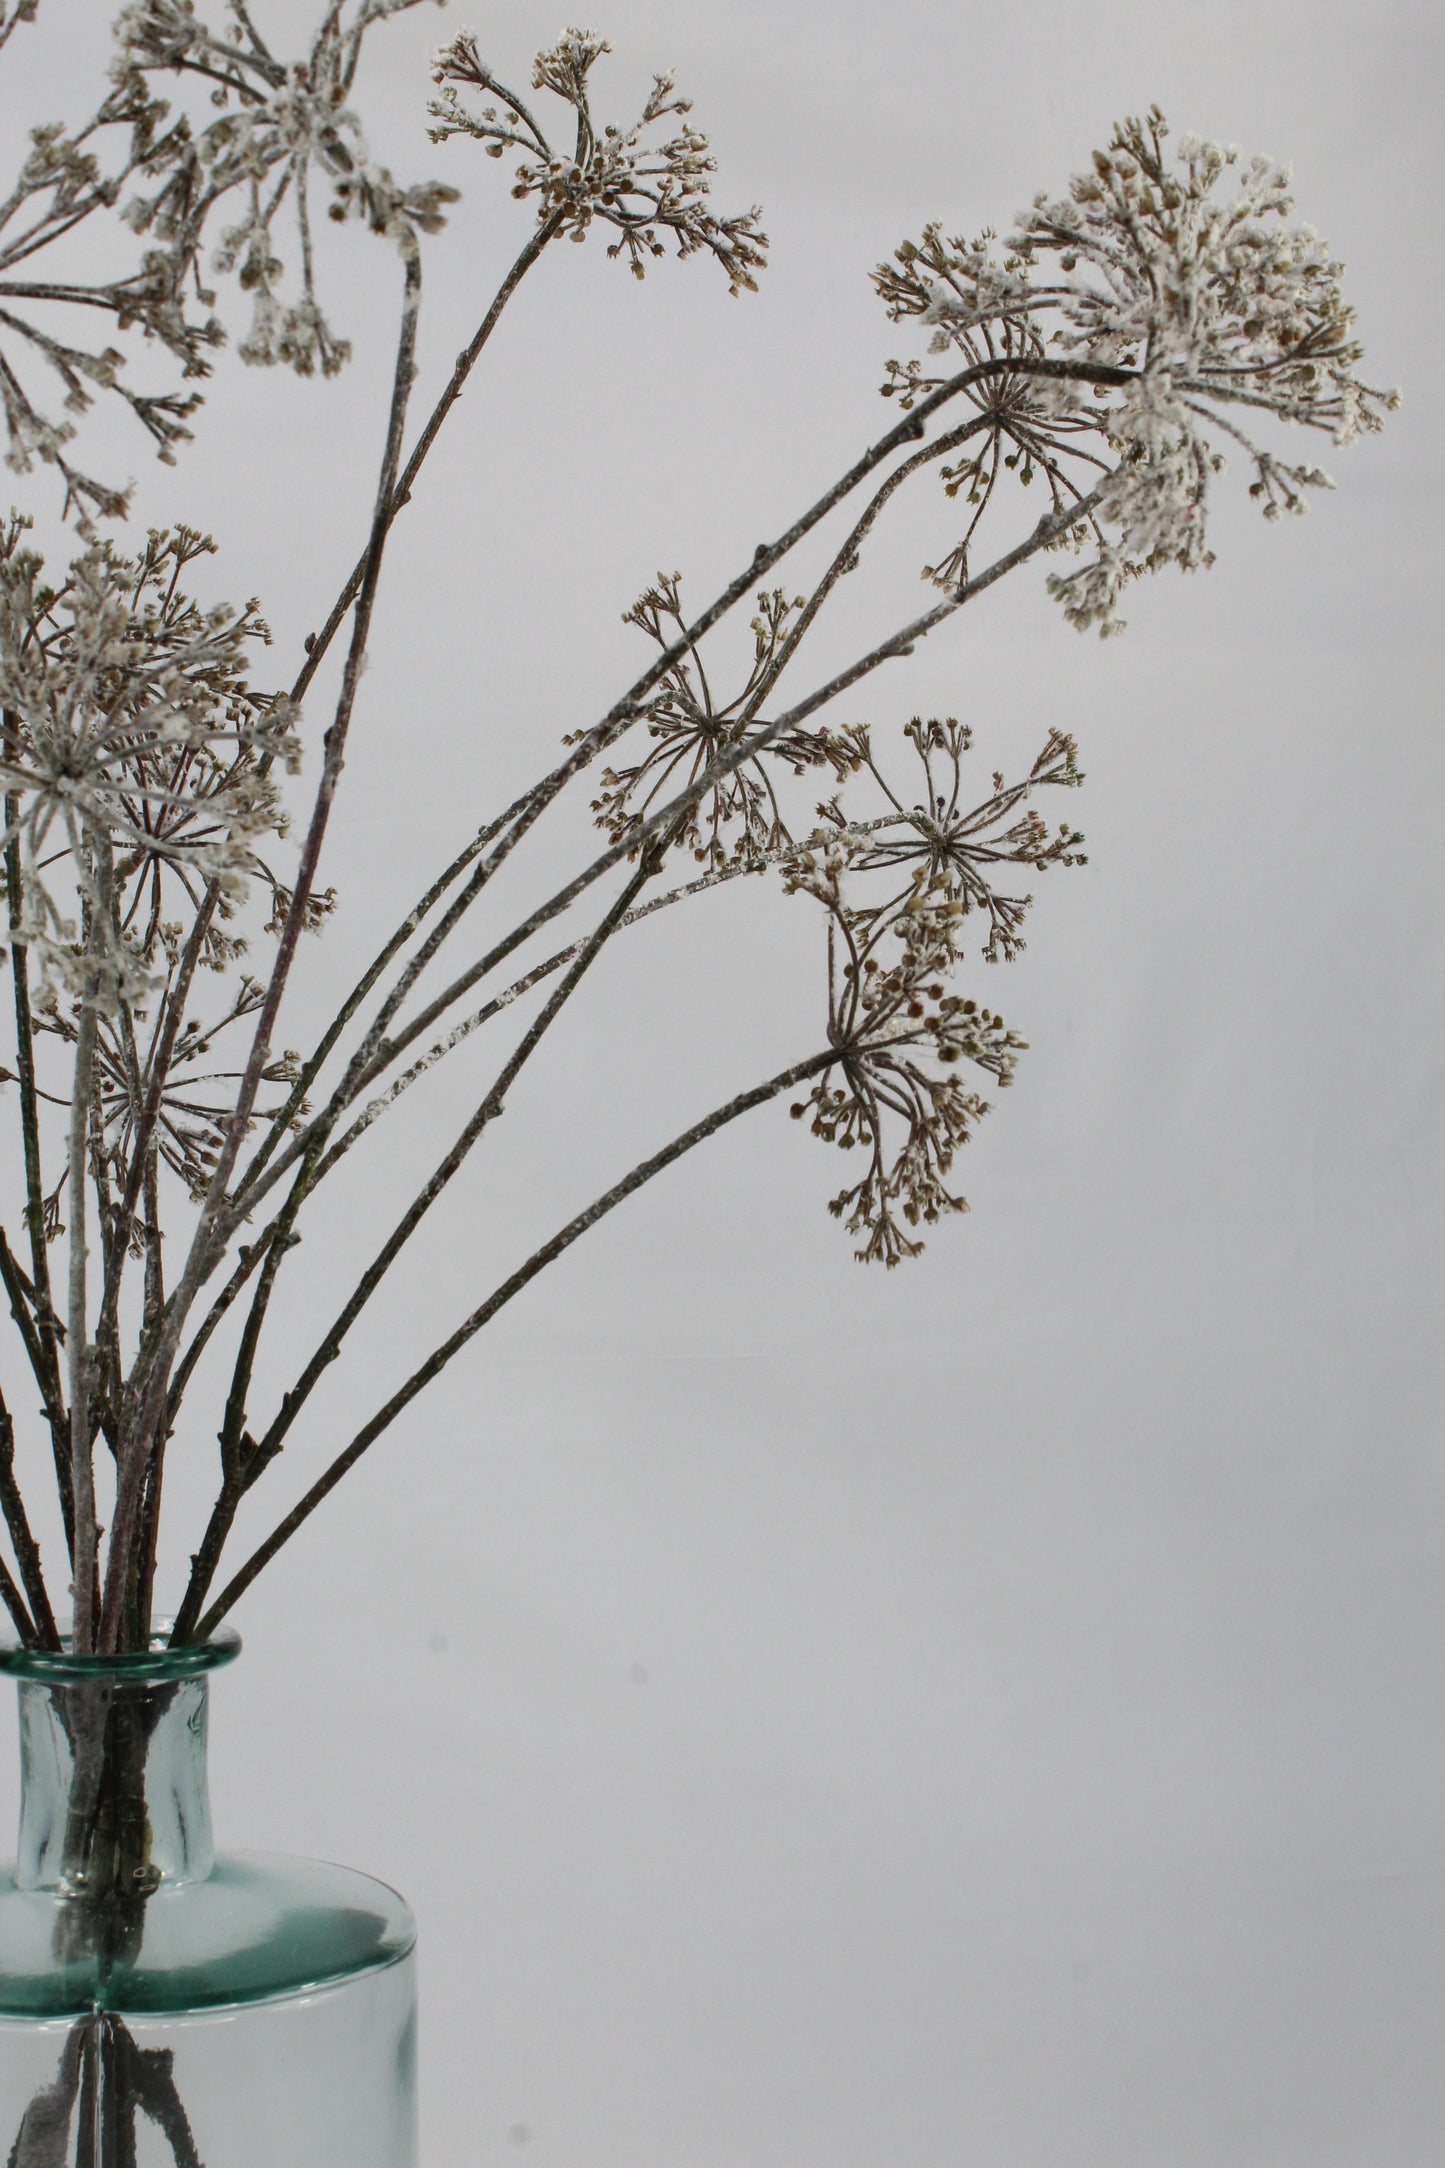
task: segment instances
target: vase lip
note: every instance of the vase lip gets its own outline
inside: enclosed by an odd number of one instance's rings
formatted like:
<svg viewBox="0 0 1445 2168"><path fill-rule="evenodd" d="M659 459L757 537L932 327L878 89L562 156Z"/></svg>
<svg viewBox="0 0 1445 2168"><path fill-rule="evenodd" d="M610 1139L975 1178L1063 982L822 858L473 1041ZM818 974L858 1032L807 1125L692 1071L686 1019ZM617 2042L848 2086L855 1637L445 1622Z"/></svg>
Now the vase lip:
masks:
<svg viewBox="0 0 1445 2168"><path fill-rule="evenodd" d="M152 1635L149 1649L116 1654L73 1654L69 1634L62 1634L61 1650L28 1649L11 1640L0 1640L0 1673L21 1680L68 1684L91 1680L144 1683L164 1683L199 1676L232 1662L240 1652L242 1640L234 1628L224 1624L204 1643L170 1647L167 1640L169 1621L163 1621Z"/></svg>

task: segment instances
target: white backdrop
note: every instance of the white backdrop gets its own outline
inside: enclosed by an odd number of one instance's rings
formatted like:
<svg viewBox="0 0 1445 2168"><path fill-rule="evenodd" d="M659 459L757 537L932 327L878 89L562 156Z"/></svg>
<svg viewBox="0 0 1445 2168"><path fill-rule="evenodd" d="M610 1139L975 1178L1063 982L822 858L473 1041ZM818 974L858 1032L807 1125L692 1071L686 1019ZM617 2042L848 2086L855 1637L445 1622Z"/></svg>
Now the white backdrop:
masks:
<svg viewBox="0 0 1445 2168"><path fill-rule="evenodd" d="M347 1858L407 1890L423 1930L425 2168L1428 2168L1445 2154L1445 1762L1441 1750L1439 613L1440 19L1430 5L934 3L612 0L597 105L628 120L652 69L673 65L720 157L719 202L764 202L774 258L760 294L732 302L707 264L663 265L640 288L597 247L557 250L522 293L394 538L332 859L342 916L306 957L301 1001L345 983L439 859L631 679L642 649L618 615L661 565L708 595L882 428L881 361L908 348L870 293L866 270L931 216L970 233L1066 182L1117 117L1159 101L1176 125L1294 158L1299 207L1347 261L1372 379L1407 391L1386 438L1327 458L1341 487L1304 521L1268 529L1224 478L1213 572L1136 588L1122 642L1074 635L1028 571L867 688L848 718L955 712L975 724L980 772L1030 757L1051 723L1080 738L1090 866L1042 881L1027 956L978 980L1032 1047L967 1159L972 1210L897 1274L863 1273L823 1208L845 1165L772 1108L737 1126L575 1247L415 1406L240 1608L246 1659L216 1684L213 1765L220 1839ZM822 962L811 908L744 883L621 943L432 1225L424 1259L333 1374L275 1481L288 1497L503 1270L647 1149L817 1040ZM331 247L333 310L358 359L336 387L221 367L194 448L173 473L136 462L139 520L182 517L217 533L221 589L264 598L285 677L351 561L373 488L395 265L350 232ZM527 228L501 167L422 140L426 53L452 21L425 9L379 36L361 99L396 170L457 180L467 197L427 256L423 407ZM360 1251L491 1078L483 1050L437 1080L300 1252L270 1387L311 1347ZM924 492L806 676L913 609L942 508ZM559 27L547 2L472 16L487 55L515 80ZM7 79L12 124L47 87L78 109L43 19ZM213 1450L206 1433L173 1458L177 1564L205 1504Z"/></svg>

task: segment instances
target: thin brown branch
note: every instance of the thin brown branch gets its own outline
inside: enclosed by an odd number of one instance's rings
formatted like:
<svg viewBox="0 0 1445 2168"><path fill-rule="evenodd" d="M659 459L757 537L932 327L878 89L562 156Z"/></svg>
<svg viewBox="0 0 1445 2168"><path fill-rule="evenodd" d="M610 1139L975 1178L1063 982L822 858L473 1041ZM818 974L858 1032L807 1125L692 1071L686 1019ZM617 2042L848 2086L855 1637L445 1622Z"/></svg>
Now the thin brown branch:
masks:
<svg viewBox="0 0 1445 2168"><path fill-rule="evenodd" d="M15 798L5 800L6 826L11 838L4 851L16 1033L18 1083L26 1200L24 1216L30 1252L36 1335L41 1359L31 1361L42 1392L68 1552L74 1556L74 1506L70 1467L69 1427L61 1378L58 1323L53 1302L46 1231L32 1011L29 991L28 946L17 938L23 915L20 845L14 833L17 817ZM3 727L7 746L13 742L15 720L6 710Z"/></svg>
<svg viewBox="0 0 1445 2168"><path fill-rule="evenodd" d="M413 236L407 236L403 306L385 449L365 573L357 599L350 644L333 721L326 735L323 769L278 950L233 1114L227 1124L213 1177L178 1285L166 1304L165 1319L149 1359L143 1398L117 1474L117 1490L103 1604L102 1633L106 1649L116 1646L128 1555L140 1509L148 1462L168 1409L170 1372L189 1307L218 1255L219 1215L269 1056L272 1035L314 885L321 850L339 782L378 585L412 381L421 278L420 254Z"/></svg>
<svg viewBox="0 0 1445 2168"><path fill-rule="evenodd" d="M383 1114L433 1066L549 976L566 966L578 953L582 942L573 942L531 968L498 995L456 1025L361 1110L360 1114L317 1162L309 1184L312 1192L340 1159ZM627 928L674 904L747 875L757 874L789 857L798 846L792 841L717 868L627 911L621 926ZM897 812L862 822L850 823L841 833L851 836L867 835L908 818Z"/></svg>
<svg viewBox="0 0 1445 2168"><path fill-rule="evenodd" d="M566 976L522 1038L477 1109L369 1265L301 1373L264 1436L247 1451L244 1442L245 1401L260 1328L288 1234L308 1182L308 1166L303 1163L276 1238L272 1242L237 1359L222 1437L223 1483L176 1622L176 1637L184 1640L205 1597L240 1497L279 1453L301 1409L400 1252L465 1161L486 1127L504 1111L507 1095L544 1036L612 935L619 929L640 890L655 872L662 852L656 847L644 853L639 867L587 940L581 944Z"/></svg>
<svg viewBox="0 0 1445 2168"><path fill-rule="evenodd" d="M986 412L935 439L903 461L886 477L839 549L780 646L736 720L744 729L755 717L768 694L780 680L804 638L839 581L856 566L860 549L892 495L918 470L994 426L993 414Z"/></svg>
<svg viewBox="0 0 1445 2168"><path fill-rule="evenodd" d="M69 1279L67 1333L71 1434L71 1481L75 1507L73 1646L77 1653L92 1653L96 1644L96 1555L98 1542L93 1471L93 1434L91 1420L92 1351L88 1341L86 1151L91 1115L100 984L109 900L108 888L105 897L92 903L88 979L81 1000L75 1055L69 1143Z"/></svg>
<svg viewBox="0 0 1445 2168"><path fill-rule="evenodd" d="M203 896L173 982L165 994L165 1015L151 1056L144 1104L134 1132L125 1186L114 1220L105 1265L104 1317L113 1322L118 1305L123 1262L130 1240L136 1208L151 1160L152 1139L164 1096L166 1082L190 991L218 900L218 891L212 886Z"/></svg>
<svg viewBox="0 0 1445 2168"><path fill-rule="evenodd" d="M545 1243L462 1322L367 1423L232 1578L195 1628L193 1640L207 1639L255 1579L369 1448L474 1335L508 1302L588 1230L653 1177L736 1118L835 1063L838 1050L829 1047L724 1104L632 1170Z"/></svg>
<svg viewBox="0 0 1445 2168"><path fill-rule="evenodd" d="M25 1606L21 1592L4 1559L0 1556L0 1598L9 1614L24 1647L33 1648L41 1645L40 1638Z"/></svg>
<svg viewBox="0 0 1445 2168"><path fill-rule="evenodd" d="M0 1395L0 1502L33 1618L32 1630L36 1645L58 1650L61 1644L44 1577L39 1550L35 1541L14 1469L15 1443L11 1414Z"/></svg>
<svg viewBox="0 0 1445 2168"><path fill-rule="evenodd" d="M537 227L508 272L470 343L459 353L451 378L431 413L394 488L387 517L387 526L410 501L411 493L424 462L512 295L557 231L565 213L559 210ZM307 659L292 688L292 697L299 700L310 684L321 661L361 587L367 560L364 553L351 572L319 634L307 637Z"/></svg>
<svg viewBox="0 0 1445 2168"><path fill-rule="evenodd" d="M0 1228L0 1273L10 1304L13 1319L21 1336L32 1371L43 1395L48 1395L51 1370L34 1315L35 1289L25 1277L11 1251L4 1231Z"/></svg>
<svg viewBox="0 0 1445 2168"><path fill-rule="evenodd" d="M407 943L441 898L479 854L526 807L526 796L515 800L507 811L482 828L444 870L401 922L346 997L303 1066L283 1106L272 1119L264 1139L237 1184L237 1194L244 1192L266 1163L283 1134L296 1117L304 1099L345 1028L388 965Z"/></svg>
<svg viewBox="0 0 1445 2168"><path fill-rule="evenodd" d="M285 1105L273 1120L240 1187L259 1171L292 1119L346 1025L387 966L438 901L487 843L524 811L531 793L526 793L468 844L402 923L347 998L304 1067ZM387 528L409 501L420 470L512 295L556 232L563 214L557 213L538 226L508 272L473 337L459 355L451 377L432 412L394 488L387 516ZM364 552L345 583L319 634L306 638L307 659L292 686L292 698L299 700L308 688L361 586L367 560Z"/></svg>
<svg viewBox="0 0 1445 2168"><path fill-rule="evenodd" d="M803 700L718 757L678 795L647 814L628 835L612 845L440 994L379 1050L369 1074L361 1078L362 1089L440 1018L453 1003L542 927L563 913L593 882L667 826L683 818L707 790L774 739L797 726L884 663L910 654L915 643L978 595L1088 516L1102 493L1098 489L1062 515L1041 521L1031 535L975 578L866 653Z"/></svg>
<svg viewBox="0 0 1445 2168"><path fill-rule="evenodd" d="M261 1264L280 1225L281 1216L279 1212L262 1232L254 1244L238 1246L238 1260L177 1365L172 1379L168 1422L173 1424L189 1380L202 1353L253 1272Z"/></svg>

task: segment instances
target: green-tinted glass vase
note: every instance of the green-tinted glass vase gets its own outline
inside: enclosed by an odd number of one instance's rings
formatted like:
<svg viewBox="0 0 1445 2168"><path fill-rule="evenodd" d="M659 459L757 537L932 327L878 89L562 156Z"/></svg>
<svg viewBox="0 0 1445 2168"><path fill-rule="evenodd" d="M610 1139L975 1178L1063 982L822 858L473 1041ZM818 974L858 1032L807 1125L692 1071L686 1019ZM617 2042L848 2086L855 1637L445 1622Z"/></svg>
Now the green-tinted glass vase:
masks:
<svg viewBox="0 0 1445 2168"><path fill-rule="evenodd" d="M18 1859L0 1870L0 2160L9 2168L415 2168L415 1927L406 1904L384 1884L336 1866L263 1854L217 1854L212 1845L206 1767L208 1677L239 1652L238 1638L226 1633L205 1646L105 1659L0 1648L0 1665L19 1685L22 1784Z"/></svg>

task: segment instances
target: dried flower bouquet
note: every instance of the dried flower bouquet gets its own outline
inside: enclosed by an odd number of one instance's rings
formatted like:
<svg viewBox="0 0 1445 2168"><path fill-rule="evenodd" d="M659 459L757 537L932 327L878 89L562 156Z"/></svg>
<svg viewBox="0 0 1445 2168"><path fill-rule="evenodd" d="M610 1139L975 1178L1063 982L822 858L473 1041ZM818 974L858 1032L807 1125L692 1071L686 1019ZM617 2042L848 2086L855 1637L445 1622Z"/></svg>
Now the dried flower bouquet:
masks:
<svg viewBox="0 0 1445 2168"><path fill-rule="evenodd" d="M370 156L355 85L369 35L418 0L332 0L300 57L273 50L244 0L133 0L117 13L108 86L85 126L38 125L0 215L0 378L11 465L76 532L47 565L20 510L0 531L0 766L12 1044L0 1112L15 1125L10 1189L0 1204L0 1279L41 1412L35 1439L16 1437L9 1376L0 1399L0 1595L25 1649L117 1657L153 1646L167 1453L219 1435L215 1498L168 1634L173 1647L205 1640L342 1477L501 1307L618 1203L730 1122L776 1098L859 1171L830 1202L863 1259L892 1266L919 1253L923 1230L961 1208L954 1163L1025 1043L967 984L969 957L1006 962L1022 948L1031 874L1081 862L1081 833L1042 808L1082 780L1074 742L1053 729L1027 772L972 781L969 728L940 717L885 730L850 713L854 690L1035 557L1071 625L1117 633L1124 589L1147 572L1208 566L1208 494L1230 456L1268 518L1301 511L1326 474L1274 449L1284 424L1343 443L1376 429L1394 397L1363 385L1339 264L1293 213L1283 168L1187 137L1171 157L1160 113L1122 123L1063 197L1037 196L1004 241L929 227L873 275L887 314L925 349L884 367L891 426L705 605L666 572L624 614L649 647L645 667L600 716L575 728L514 802L473 827L328 1019L282 1012L301 940L334 914L322 860L353 726L366 727L362 673L388 538L514 293L554 242L598 239L640 279L664 255L710 257L736 296L766 264L758 213L716 214L709 143L665 74L628 127L594 117L593 76L607 44L574 28L536 58L525 97L506 86L464 30L435 55L432 140L508 162L529 230L424 420L415 364L426 245L459 193L441 182L400 183ZM593 1199L462 1316L243 1559L224 1556L240 1503L284 1452L299 1415L607 945L643 918L747 877L776 882L817 909L827 974L815 1032L787 1067L708 1112ZM319 303L320 209L374 232L397 283L395 351L370 522L330 612L281 689L252 681L269 636L258 605L209 601L212 541L181 523L126 544L127 493L81 464L84 417L100 401L129 411L166 463L182 455L223 335L212 281L250 297L241 360L335 377L349 356ZM340 1168L359 1173L411 1086L467 1042L499 1042L472 1113L372 1257L278 1404L257 1406L257 1356L310 1200ZM139 1949L151 1887L141 1721L102 1752L72 1718L64 1932L110 1959ZM60 2161L77 2115L107 2164L133 2160L143 2114L182 2166L200 2159L168 2051L146 2050L113 2010L74 2021L53 2083L29 2101L11 2159ZM793 667L901 490L943 484L929 603L818 684ZM516 924L493 915L496 875L552 834L546 815L583 795L601 845ZM710 636L738 607L753 608L749 665L733 678ZM44 1557L35 1531L41 1461L56 1487L66 1558ZM59 17L35 0L0 0L0 51ZM830 548L820 576L779 586L777 569L815 529ZM328 655L341 669L325 725L306 704ZM304 770L312 798L292 835L286 788ZM222 1355L229 1372L218 1409L196 1409Z"/></svg>
<svg viewBox="0 0 1445 2168"><path fill-rule="evenodd" d="M1339 264L1293 213L1285 170L1188 137L1171 156L1160 113L1122 123L1063 197L1037 196L1004 241L929 227L873 275L888 316L925 350L885 366L891 426L712 599L697 606L666 573L625 613L650 647L636 680L564 744L527 790L470 832L328 1020L281 1014L300 940L334 910L322 872L389 534L513 294L553 243L597 239L640 279L664 255L711 257L736 295L765 265L759 213L716 214L708 143L665 74L628 127L593 115L600 37L570 28L535 61L525 98L497 76L465 30L435 55L432 139L509 162L528 231L452 374L419 423L416 345L426 243L458 195L449 184L402 184L372 160L353 94L365 40L417 0L334 0L300 58L273 52L243 1L135 0L118 13L109 87L84 128L39 125L0 216L0 377L13 471L57 484L79 545L68 565L45 564L17 511L0 539L0 684L8 951L15 1038L4 1105L15 1126L14 1189L0 1263L19 1350L38 1390L68 1557L42 1560L10 1409L0 1402L0 1499L11 1544L0 1593L24 1644L54 1649L68 1608L75 1651L124 1652L150 1643L170 1441L220 1433L217 1490L170 1633L178 1643L208 1636L324 1497L495 1313L604 1214L726 1124L776 1098L860 1170L830 1203L864 1259L893 1266L921 1249L921 1230L960 1208L954 1163L1024 1042L966 982L969 953L1004 962L1021 948L1032 873L1080 862L1080 832L1041 808L1082 780L1072 739L1052 730L1028 772L972 781L969 728L944 718L883 730L848 715L853 690L1037 557L1070 624L1115 634L1124 590L1144 573L1208 566L1208 495L1228 455L1269 518L1301 511L1326 474L1275 449L1282 424L1344 443L1376 428L1393 398L1363 384ZM644 916L752 876L815 905L828 969L816 1033L787 1067L707 1113L589 1203L459 1319L245 1559L222 1561L240 1501L268 1472L371 1299L489 1128L604 947ZM251 302L241 359L334 377L349 355L317 299L320 209L374 231L397 277L395 356L371 521L330 613L281 691L252 683L267 632L258 607L208 603L210 540L182 525L124 543L125 492L80 465L79 432L96 401L123 402L168 462L181 455L223 336L211 283L235 280ZM364 1270L277 1406L255 1406L256 1356L307 1205L429 1069L488 1030L503 1040L474 1111ZM943 512L928 604L821 684L798 683L798 653L902 489L941 481ZM515 926L488 920L494 877L577 792L587 793L602 845ZM738 606L753 608L751 667L732 682L708 638ZM776 569L815 528L835 537L823 574L796 593ZM231 1352L220 1417L190 1405L199 1356L214 1344ZM325 727L305 703L331 650L345 657ZM0 49L31 30L36 0L0 10ZM285 790L304 768L312 803L291 837ZM79 345L109 318L117 344ZM109 250L106 276L73 268Z"/></svg>

